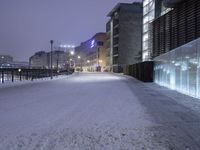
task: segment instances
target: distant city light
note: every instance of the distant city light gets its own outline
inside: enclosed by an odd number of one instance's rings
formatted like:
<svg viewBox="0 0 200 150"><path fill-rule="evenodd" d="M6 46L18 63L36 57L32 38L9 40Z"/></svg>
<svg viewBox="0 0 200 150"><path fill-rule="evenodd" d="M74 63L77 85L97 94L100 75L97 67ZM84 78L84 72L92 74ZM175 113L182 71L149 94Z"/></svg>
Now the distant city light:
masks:
<svg viewBox="0 0 200 150"><path fill-rule="evenodd" d="M82 57L78 56L78 60L79 59Z"/></svg>
<svg viewBox="0 0 200 150"><path fill-rule="evenodd" d="M74 47L76 46L72 45L61 44L60 47L63 48L76 48Z"/></svg>
<svg viewBox="0 0 200 150"><path fill-rule="evenodd" d="M90 60L87 60L87 63L90 63Z"/></svg>

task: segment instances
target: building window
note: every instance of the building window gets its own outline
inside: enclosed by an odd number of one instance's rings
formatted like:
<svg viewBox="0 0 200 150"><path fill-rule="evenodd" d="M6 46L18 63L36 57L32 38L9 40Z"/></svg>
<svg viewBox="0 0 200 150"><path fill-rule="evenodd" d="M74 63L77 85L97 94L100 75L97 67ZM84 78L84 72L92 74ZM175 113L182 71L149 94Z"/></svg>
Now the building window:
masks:
<svg viewBox="0 0 200 150"><path fill-rule="evenodd" d="M102 41L98 41L97 44L99 46L103 46L104 44L104 42Z"/></svg>
<svg viewBox="0 0 200 150"><path fill-rule="evenodd" d="M147 23L143 25L143 33L147 32L148 30L148 23Z"/></svg>
<svg viewBox="0 0 200 150"><path fill-rule="evenodd" d="M149 2L149 0L144 0L143 2L143 6L146 6Z"/></svg>
<svg viewBox="0 0 200 150"><path fill-rule="evenodd" d="M146 15L145 17L144 15L143 24L144 24L148 23L149 19L148 20L148 15Z"/></svg>
<svg viewBox="0 0 200 150"><path fill-rule="evenodd" d="M143 36L143 42L147 41L149 37L149 34L147 33L146 32Z"/></svg>
<svg viewBox="0 0 200 150"><path fill-rule="evenodd" d="M148 10L148 5L146 5L145 7L144 5L143 11L143 15L146 15L148 13L149 9Z"/></svg>

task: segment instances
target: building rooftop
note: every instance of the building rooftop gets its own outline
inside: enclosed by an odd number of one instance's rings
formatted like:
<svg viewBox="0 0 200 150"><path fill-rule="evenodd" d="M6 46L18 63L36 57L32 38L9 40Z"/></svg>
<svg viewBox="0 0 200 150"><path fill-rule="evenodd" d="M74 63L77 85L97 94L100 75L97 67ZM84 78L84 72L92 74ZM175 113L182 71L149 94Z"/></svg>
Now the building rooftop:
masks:
<svg viewBox="0 0 200 150"><path fill-rule="evenodd" d="M180 3L186 1L184 0L163 0L165 7L171 8L175 7Z"/></svg>
<svg viewBox="0 0 200 150"><path fill-rule="evenodd" d="M142 4L142 2L136 2L138 1L131 3L119 3L109 12L107 16L110 17L112 17L115 12L121 7L128 7L132 6L136 4Z"/></svg>

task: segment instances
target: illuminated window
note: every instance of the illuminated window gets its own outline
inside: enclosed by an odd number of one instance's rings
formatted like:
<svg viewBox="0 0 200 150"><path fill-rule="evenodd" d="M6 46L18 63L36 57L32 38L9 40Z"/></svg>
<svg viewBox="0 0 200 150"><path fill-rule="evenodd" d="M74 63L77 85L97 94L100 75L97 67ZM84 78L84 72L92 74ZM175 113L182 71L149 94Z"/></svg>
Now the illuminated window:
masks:
<svg viewBox="0 0 200 150"><path fill-rule="evenodd" d="M143 42L147 41L149 36L148 33L145 33L143 36Z"/></svg>
<svg viewBox="0 0 200 150"><path fill-rule="evenodd" d="M148 23L147 23L143 25L143 33L147 32L148 30Z"/></svg>
<svg viewBox="0 0 200 150"><path fill-rule="evenodd" d="M149 2L149 0L144 0L143 2L143 6L146 6Z"/></svg>
<svg viewBox="0 0 200 150"><path fill-rule="evenodd" d="M104 44L104 42L102 41L98 41L97 44L99 46L103 46Z"/></svg>
<svg viewBox="0 0 200 150"><path fill-rule="evenodd" d="M146 15L148 12L148 5L144 7L143 10L143 15Z"/></svg>
<svg viewBox="0 0 200 150"><path fill-rule="evenodd" d="M146 24L148 21L148 15L146 15L145 17L144 15L143 24Z"/></svg>

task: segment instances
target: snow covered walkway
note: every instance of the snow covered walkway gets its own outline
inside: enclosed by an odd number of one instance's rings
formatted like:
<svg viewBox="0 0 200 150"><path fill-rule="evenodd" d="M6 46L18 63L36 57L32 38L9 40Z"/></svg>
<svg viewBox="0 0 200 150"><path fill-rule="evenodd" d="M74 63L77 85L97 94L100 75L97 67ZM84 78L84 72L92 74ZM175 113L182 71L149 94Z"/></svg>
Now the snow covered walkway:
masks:
<svg viewBox="0 0 200 150"><path fill-rule="evenodd" d="M121 75L102 73L82 73L71 76L51 81L43 81L17 85L13 86L7 86L0 88L0 150L61 150L65 149L74 150L135 150L149 149L156 150L180 150L188 149L195 150L200 150L200 117L199 113L187 107L156 89L149 87L149 84L142 83L130 77Z"/></svg>

